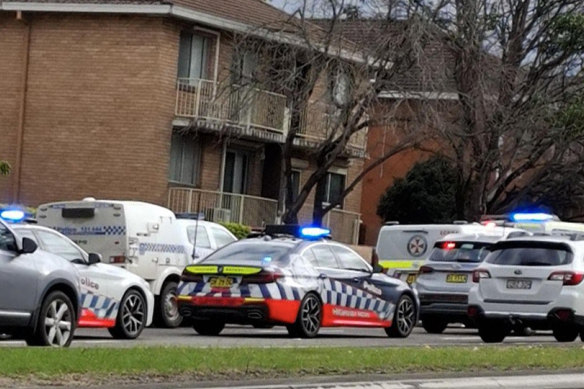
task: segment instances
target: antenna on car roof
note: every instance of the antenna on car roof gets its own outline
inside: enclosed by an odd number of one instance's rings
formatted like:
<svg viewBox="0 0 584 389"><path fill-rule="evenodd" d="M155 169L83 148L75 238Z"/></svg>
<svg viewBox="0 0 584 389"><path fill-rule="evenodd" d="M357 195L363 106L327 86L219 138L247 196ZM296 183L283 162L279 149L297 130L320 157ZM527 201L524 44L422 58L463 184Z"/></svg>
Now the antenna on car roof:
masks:
<svg viewBox="0 0 584 389"><path fill-rule="evenodd" d="M197 217L195 223L195 232L193 242L193 251L192 255L193 263L197 257L196 251L196 247L198 231L198 223L200 218L201 217ZM201 195L199 192L199 195L197 207L197 210L200 216L201 202Z"/></svg>

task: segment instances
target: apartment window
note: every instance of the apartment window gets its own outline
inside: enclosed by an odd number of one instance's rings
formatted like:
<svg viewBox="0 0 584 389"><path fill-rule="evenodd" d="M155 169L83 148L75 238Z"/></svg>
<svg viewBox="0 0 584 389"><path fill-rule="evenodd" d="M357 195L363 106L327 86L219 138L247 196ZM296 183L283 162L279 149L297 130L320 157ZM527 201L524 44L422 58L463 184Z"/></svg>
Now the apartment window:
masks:
<svg viewBox="0 0 584 389"><path fill-rule="evenodd" d="M349 104L352 85L353 81L348 69L345 69L341 66L334 66L331 71L329 75L329 81L331 98L333 103L339 106L343 106Z"/></svg>
<svg viewBox="0 0 584 389"><path fill-rule="evenodd" d="M247 192L247 184L249 168L249 162L250 156L248 152L240 150L231 149L227 151L225 160L224 181L224 191L229 193L246 194Z"/></svg>
<svg viewBox="0 0 584 389"><path fill-rule="evenodd" d="M178 78L203 79L208 79L207 74L208 63L209 39L199 35L187 32L183 32L180 36L178 66Z"/></svg>
<svg viewBox="0 0 584 389"><path fill-rule="evenodd" d="M199 144L193 137L189 137L176 133L175 132L172 136L171 146L170 169L169 177L171 182L194 186L198 185L199 174L200 170L200 161L201 149Z"/></svg>
<svg viewBox="0 0 584 389"><path fill-rule="evenodd" d="M327 173L326 177L325 194L324 199L324 203L329 204L333 203L337 200L341 199L341 196L345 189L345 175L336 173ZM343 208L342 200L338 206L339 208Z"/></svg>

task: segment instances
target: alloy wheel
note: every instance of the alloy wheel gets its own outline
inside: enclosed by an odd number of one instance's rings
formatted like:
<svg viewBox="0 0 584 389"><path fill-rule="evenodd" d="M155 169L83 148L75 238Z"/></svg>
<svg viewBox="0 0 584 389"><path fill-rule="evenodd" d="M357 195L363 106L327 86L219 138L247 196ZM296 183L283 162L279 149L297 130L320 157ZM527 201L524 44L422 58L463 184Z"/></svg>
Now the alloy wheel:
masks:
<svg viewBox="0 0 584 389"><path fill-rule="evenodd" d="M66 345L72 335L72 329L73 315L66 302L60 299L56 299L51 302L44 319L44 329L49 346L62 347Z"/></svg>
<svg viewBox="0 0 584 389"><path fill-rule="evenodd" d="M313 295L309 295L304 302L301 312L301 321L303 326L305 330L308 334L314 334L318 331L320 327L321 309L319 300Z"/></svg>
<svg viewBox="0 0 584 389"><path fill-rule="evenodd" d="M128 335L134 336L141 331L144 321L145 314L144 305L142 300L140 296L136 294L130 294L126 299L122 308L122 324Z"/></svg>
<svg viewBox="0 0 584 389"><path fill-rule="evenodd" d="M397 323L399 331L404 334L408 334L414 326L415 318L415 311L413 303L410 298L402 298L399 303L397 310Z"/></svg>

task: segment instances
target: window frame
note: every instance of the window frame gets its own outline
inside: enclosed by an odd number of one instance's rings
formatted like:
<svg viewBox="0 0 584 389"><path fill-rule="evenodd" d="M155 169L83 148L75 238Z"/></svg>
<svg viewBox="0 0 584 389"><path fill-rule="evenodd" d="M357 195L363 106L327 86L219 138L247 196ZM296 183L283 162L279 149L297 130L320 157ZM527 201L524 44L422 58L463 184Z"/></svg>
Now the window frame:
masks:
<svg viewBox="0 0 584 389"><path fill-rule="evenodd" d="M358 271L356 270L348 270L348 268L342 267L342 261L341 259L334 250L335 247L344 250L358 258L363 265L365 265L363 272L366 272L371 273L373 270L372 266L355 251L350 248L340 244L334 244L332 243L328 245L331 246L331 250L337 259L337 260L340 266L341 264L340 270L351 271Z"/></svg>
<svg viewBox="0 0 584 389"><path fill-rule="evenodd" d="M312 251L312 255L313 255L317 262L317 264L314 268L325 269L337 270L342 270L342 269L336 256L330 247L331 246L330 244L319 242L321 243L316 243L309 246L300 252L300 255L303 256L306 250L312 250L315 248L322 246L322 247L326 247L330 252L336 264L336 267L324 266L320 264L320 261L318 257L314 251Z"/></svg>
<svg viewBox="0 0 584 389"><path fill-rule="evenodd" d="M327 206L331 204L330 201L330 197L331 181L332 175L335 175L343 177L343 184L342 189L340 195L345 190L347 178L347 174L329 171L325 176L325 192L323 200L323 206ZM340 209L344 209L344 197L339 204L334 208Z"/></svg>
<svg viewBox="0 0 584 389"><path fill-rule="evenodd" d="M200 187L201 173L201 165L203 149L201 143L196 141L197 138L182 135L174 131L171 138L171 143L169 161L168 183L195 188ZM193 166L193 182L187 182L183 180L185 161L185 148L190 144L194 145L194 151L193 153L194 157L192 162ZM176 139L181 138L180 149L180 157L177 165L177 169L179 172L179 178L173 176L173 146Z"/></svg>
<svg viewBox="0 0 584 389"><path fill-rule="evenodd" d="M198 80L208 80L208 75L210 59L211 38L203 34L192 31L185 30L180 32L179 39L179 49L177 61L177 78L181 79ZM200 76L194 77L192 73L193 69L193 38L195 37L201 39L202 46L201 51ZM181 63L182 55L183 37L189 36L188 47L188 58L187 56L188 62L186 65L188 75L181 74L183 69ZM196 83L191 84L195 85Z"/></svg>

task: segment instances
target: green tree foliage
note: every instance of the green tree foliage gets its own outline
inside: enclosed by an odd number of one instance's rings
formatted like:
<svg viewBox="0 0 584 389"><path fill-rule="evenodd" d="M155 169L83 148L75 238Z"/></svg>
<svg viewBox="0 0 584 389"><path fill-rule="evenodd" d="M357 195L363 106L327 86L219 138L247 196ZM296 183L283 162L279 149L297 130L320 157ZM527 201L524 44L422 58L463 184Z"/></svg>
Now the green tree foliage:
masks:
<svg viewBox="0 0 584 389"><path fill-rule="evenodd" d="M221 222L220 224L224 226L226 228L238 239L243 239L247 237L251 231L250 227L242 224L229 222Z"/></svg>
<svg viewBox="0 0 584 389"><path fill-rule="evenodd" d="M455 193L456 177L455 169L445 157L435 156L426 161L418 163L409 171L405 178L397 179L392 187L381 197L377 213L384 221L396 220L403 224L420 223L433 223L452 222L456 214L454 197Z"/></svg>
<svg viewBox="0 0 584 389"><path fill-rule="evenodd" d="M5 176L9 174L11 170L11 166L8 162L0 160L0 176L4 175Z"/></svg>

